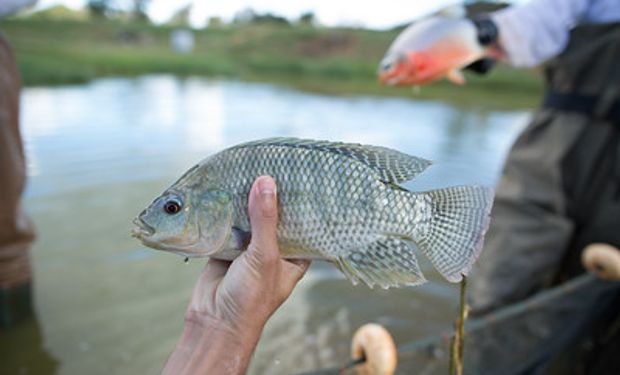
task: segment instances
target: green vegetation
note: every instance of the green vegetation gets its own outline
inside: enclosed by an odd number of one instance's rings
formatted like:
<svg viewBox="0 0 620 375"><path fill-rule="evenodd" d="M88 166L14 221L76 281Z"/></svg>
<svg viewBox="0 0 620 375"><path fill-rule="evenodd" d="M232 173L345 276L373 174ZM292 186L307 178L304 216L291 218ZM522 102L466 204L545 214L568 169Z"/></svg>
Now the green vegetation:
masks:
<svg viewBox="0 0 620 375"><path fill-rule="evenodd" d="M360 29L313 27L310 22L293 25L267 22L248 24L234 24L195 30L196 48L190 54L177 54L169 47L169 37L173 28L168 26L154 26L144 22L130 22L106 19L51 19L46 16L3 20L0 29L7 35L15 50L25 84L34 85L84 82L97 77L115 75L135 75L149 73L170 73L180 75L201 75L246 80L268 81L314 91L335 94L364 94L415 97L422 99L441 99L465 104L484 103L508 107L529 107L535 104L541 92L540 78L532 72L514 70L507 67L499 67L486 77L467 76L469 83L461 88L445 81L425 86L415 93L409 88L382 87L376 81L375 71L379 61L398 31L376 31Z"/></svg>

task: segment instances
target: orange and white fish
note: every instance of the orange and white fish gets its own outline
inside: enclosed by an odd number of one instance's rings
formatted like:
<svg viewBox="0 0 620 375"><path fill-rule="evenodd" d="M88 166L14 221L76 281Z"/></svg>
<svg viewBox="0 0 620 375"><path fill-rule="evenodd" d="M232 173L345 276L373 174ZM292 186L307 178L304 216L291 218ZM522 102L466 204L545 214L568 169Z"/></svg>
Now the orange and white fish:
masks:
<svg viewBox="0 0 620 375"><path fill-rule="evenodd" d="M405 29L394 41L388 50L379 67L378 74L379 80L382 84L393 85L421 85L445 77L452 82L458 84L464 84L465 80L462 74L461 69L472 63L489 55L489 50L478 42L477 29L471 20L454 14L443 12L414 23Z"/></svg>

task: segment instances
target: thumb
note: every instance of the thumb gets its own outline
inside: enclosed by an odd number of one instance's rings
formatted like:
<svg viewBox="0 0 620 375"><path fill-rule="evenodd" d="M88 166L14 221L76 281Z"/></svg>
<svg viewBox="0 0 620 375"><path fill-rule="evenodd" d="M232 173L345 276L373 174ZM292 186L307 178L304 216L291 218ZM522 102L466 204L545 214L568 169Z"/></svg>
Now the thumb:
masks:
<svg viewBox="0 0 620 375"><path fill-rule="evenodd" d="M277 227L278 215L276 185L272 177L268 176L262 176L257 178L252 187L249 199L249 213L251 225L252 238L248 250L248 255L255 257L255 259L261 262L273 261L279 259L279 252L277 242Z"/></svg>

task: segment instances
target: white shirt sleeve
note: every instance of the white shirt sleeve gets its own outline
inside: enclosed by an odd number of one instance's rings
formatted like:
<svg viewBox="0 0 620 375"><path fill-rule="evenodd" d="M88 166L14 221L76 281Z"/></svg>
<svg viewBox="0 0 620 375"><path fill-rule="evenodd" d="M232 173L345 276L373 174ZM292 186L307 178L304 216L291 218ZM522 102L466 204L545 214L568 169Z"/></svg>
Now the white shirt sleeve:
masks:
<svg viewBox="0 0 620 375"><path fill-rule="evenodd" d="M560 53L567 45L571 29L580 23L587 22L595 23L617 21L620 17L620 2L616 0L531 0L523 4L515 5L493 13L490 16L497 25L499 30L499 41L507 56L508 62L512 65L518 67L530 67L541 63Z"/></svg>
<svg viewBox="0 0 620 375"><path fill-rule="evenodd" d="M16 12L22 8L33 5L38 1L36 0L0 0L0 19Z"/></svg>

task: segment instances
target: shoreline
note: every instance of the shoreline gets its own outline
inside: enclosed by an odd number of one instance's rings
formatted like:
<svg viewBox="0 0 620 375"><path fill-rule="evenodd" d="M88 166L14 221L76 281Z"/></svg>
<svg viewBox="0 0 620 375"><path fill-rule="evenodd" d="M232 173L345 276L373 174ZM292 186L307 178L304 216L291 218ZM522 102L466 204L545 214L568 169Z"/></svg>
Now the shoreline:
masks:
<svg viewBox="0 0 620 375"><path fill-rule="evenodd" d="M18 18L4 21L0 27L13 46L20 69L24 86L34 86L82 83L105 77L133 77L148 74L172 74L179 77L196 76L247 81L267 82L304 91L333 95L365 95L446 101L452 104L488 106L503 108L534 108L542 95L542 78L531 72L517 70L501 64L483 78L466 72L467 84L459 87L443 80L417 89L380 86L375 77L376 67L386 49L398 32L343 28L326 28L264 24L232 25L226 27L192 30L197 44L192 53L180 54L173 52L169 46L169 34L176 28L109 20L87 21Z"/></svg>

